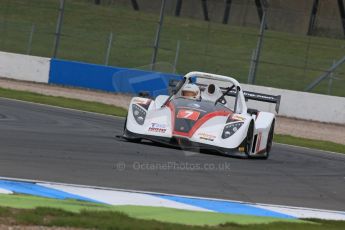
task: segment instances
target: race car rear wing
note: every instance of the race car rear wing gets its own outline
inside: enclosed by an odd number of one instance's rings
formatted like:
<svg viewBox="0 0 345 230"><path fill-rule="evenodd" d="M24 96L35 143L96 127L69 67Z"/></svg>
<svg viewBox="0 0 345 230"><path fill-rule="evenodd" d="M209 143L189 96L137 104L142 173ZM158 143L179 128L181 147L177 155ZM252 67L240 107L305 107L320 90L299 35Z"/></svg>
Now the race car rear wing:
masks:
<svg viewBox="0 0 345 230"><path fill-rule="evenodd" d="M253 100L276 104L275 109L275 110L278 114L279 110L281 97L281 95L272 95L259 93L247 91L243 91L244 96L246 100ZM228 92L228 96L236 96L236 92L235 90Z"/></svg>
<svg viewBox="0 0 345 230"><path fill-rule="evenodd" d="M247 91L243 91L244 96L246 100L246 101L251 100L261 101L263 102L272 103L276 104L275 109L275 110L278 114L279 110L281 98L281 95L272 95L260 93L253 92ZM234 89L230 91L225 95L236 97L237 95L237 91L238 90ZM169 85L171 88L177 87L176 86L179 81L171 81L170 80ZM193 83L199 86L202 91L208 86L205 84L197 83ZM227 91L229 89L225 87L220 87L223 93Z"/></svg>
<svg viewBox="0 0 345 230"><path fill-rule="evenodd" d="M272 103L276 104L275 109L275 110L278 114L279 110L281 97L281 95L272 95L260 93L253 92L247 91L243 91L244 96L246 101L251 100L261 101L263 102ZM236 97L237 95L237 90L234 89L230 91L225 95ZM228 88L222 87L221 87L220 88L224 94ZM205 85L200 86L203 87L205 87ZM197 85L199 85L198 82Z"/></svg>

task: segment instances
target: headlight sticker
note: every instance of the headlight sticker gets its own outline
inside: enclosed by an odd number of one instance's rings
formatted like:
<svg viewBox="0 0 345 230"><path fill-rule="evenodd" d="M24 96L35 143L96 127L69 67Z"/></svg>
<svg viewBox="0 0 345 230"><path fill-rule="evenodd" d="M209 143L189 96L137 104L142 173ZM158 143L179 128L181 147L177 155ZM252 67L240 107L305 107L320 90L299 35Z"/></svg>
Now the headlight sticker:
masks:
<svg viewBox="0 0 345 230"><path fill-rule="evenodd" d="M231 136L237 131L238 131L243 124L243 122L235 122L237 123L232 123L228 124L225 126L223 131L222 138L225 139Z"/></svg>
<svg viewBox="0 0 345 230"><path fill-rule="evenodd" d="M132 104L132 107L133 115L136 121L139 125L143 125L146 117L146 111L142 108L139 106L135 104Z"/></svg>

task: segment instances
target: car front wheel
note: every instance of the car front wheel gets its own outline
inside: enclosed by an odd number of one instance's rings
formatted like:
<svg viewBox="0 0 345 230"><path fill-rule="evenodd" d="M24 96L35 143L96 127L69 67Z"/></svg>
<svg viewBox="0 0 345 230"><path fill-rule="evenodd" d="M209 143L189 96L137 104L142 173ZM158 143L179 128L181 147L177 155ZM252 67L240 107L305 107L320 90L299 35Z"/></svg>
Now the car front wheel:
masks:
<svg viewBox="0 0 345 230"><path fill-rule="evenodd" d="M251 122L248 129L247 134L245 141L245 151L244 151L247 157L249 158L251 157L250 155L251 147L253 142L254 132L254 124L255 123Z"/></svg>
<svg viewBox="0 0 345 230"><path fill-rule="evenodd" d="M123 137L128 141L137 143L141 142L141 138L139 138L128 136L128 132L126 126L127 128L127 117L124 124L123 133Z"/></svg>

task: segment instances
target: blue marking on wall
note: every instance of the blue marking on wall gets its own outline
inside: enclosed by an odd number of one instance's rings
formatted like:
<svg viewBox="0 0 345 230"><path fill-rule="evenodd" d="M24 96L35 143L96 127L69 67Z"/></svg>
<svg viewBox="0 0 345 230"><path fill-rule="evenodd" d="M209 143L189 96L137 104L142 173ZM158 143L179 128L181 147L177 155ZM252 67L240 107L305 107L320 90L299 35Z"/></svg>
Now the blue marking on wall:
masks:
<svg viewBox="0 0 345 230"><path fill-rule="evenodd" d="M212 200L193 198L181 197L177 196L163 195L153 195L165 199L171 200L173 201L182 203L210 210L221 213L233 214L248 215L261 216L279 218L292 219L296 219L295 217L291 216L281 213L272 211L242 203L236 202L225 201L217 200Z"/></svg>
<svg viewBox="0 0 345 230"><path fill-rule="evenodd" d="M2 188L14 192L12 193L24 194L43 197L57 199L71 199L84 201L101 203L98 201L94 200L84 197L77 195L72 194L55 189L42 186L38 185L34 183L26 182L11 181L5 180L0 180L0 188Z"/></svg>
<svg viewBox="0 0 345 230"><path fill-rule="evenodd" d="M146 71L142 70L113 67L71 61L67 61L58 59L51 59L49 83L75 87L85 88L110 92L121 93L137 94L140 92L148 92L153 97L163 94L167 95L169 92L168 88L170 80L178 80L182 77L178 75L156 72Z"/></svg>

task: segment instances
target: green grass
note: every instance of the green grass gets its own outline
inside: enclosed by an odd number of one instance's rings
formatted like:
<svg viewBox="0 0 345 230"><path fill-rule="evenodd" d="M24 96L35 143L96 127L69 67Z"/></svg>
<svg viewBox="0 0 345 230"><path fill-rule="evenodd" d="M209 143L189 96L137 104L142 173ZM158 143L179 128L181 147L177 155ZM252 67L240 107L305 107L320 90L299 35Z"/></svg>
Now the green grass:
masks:
<svg viewBox="0 0 345 230"><path fill-rule="evenodd" d="M128 113L125 109L111 105L107 105L102 103L94 102L90 102L76 99L72 99L63 97L48 96L30 92L8 89L0 88L0 97L2 97L32 102L44 104L57 106L67 108L76 109L84 111L94 112L104 114L118 116L124 116Z"/></svg>
<svg viewBox="0 0 345 230"><path fill-rule="evenodd" d="M305 147L322 150L334 152L343 153L345 154L345 145L340 144L328 141L315 140L311 139L304 138L291 136L289 135L275 134L274 139L275 142L279 143L288 144L292 145Z"/></svg>
<svg viewBox="0 0 345 230"><path fill-rule="evenodd" d="M5 89L0 87L0 97L10 98L15 99L26 101L58 106L66 108L76 109L84 111L94 112L104 114L118 116L126 116L127 112L125 109L117 107L96 102L89 102L80 100L61 97L48 96L35 93L28 92L9 89ZM313 140L299 137L295 137L287 135L275 134L274 141L278 143L288 144L298 146L311 148L341 153L345 153L345 145L335 143L327 141Z"/></svg>
<svg viewBox="0 0 345 230"><path fill-rule="evenodd" d="M135 68L135 67L146 68L151 61L152 49L158 18L158 13L137 12L131 9L117 4L109 6L97 6L86 0L72 0L66 2L66 9L62 31L61 46L58 54L59 58L102 64L104 63L109 33L114 32L114 39L109 64L115 66ZM241 82L247 82L247 78L251 55L257 41L258 28L239 27L191 19L166 16L162 31L160 48L157 61L164 64L159 65L158 69L164 71L171 71L171 65L174 61L177 40L181 41L180 55L177 67L178 72L182 74L194 70L210 72L233 76ZM345 40L285 33L269 30L266 34L262 51L261 62L258 69L257 84L280 88L302 90L315 79L336 60L340 59L345 53ZM18 0L0 0L0 50L12 52L26 53L31 27L34 23L36 28L33 39L32 50L33 55L51 57L53 48L55 27L57 16L58 0L38 0L34 1ZM345 96L345 65L337 71L336 77L340 80L334 80L331 91L333 95ZM328 82L324 81L312 92L327 93Z"/></svg>
<svg viewBox="0 0 345 230"><path fill-rule="evenodd" d="M294 222L303 223L303 221L291 219L284 219L243 215L237 215L209 212L191 211L160 207L154 207L132 206L128 205L120 206L114 206L71 200L60 200L24 195L6 195L0 194L0 206L5 207L9 207L19 209L33 209L43 207L51 209L58 209L75 214L89 212L114 212L114 215L122 213L132 218L147 220L155 220L170 223L198 225L208 225L213 226L230 222L236 224L266 224L276 222ZM1 210L0 212L0 218L1 216Z"/></svg>
<svg viewBox="0 0 345 230"><path fill-rule="evenodd" d="M237 230L258 229L292 229L299 230L343 229L345 226L345 221L305 220L293 220L288 221L280 219L213 213L179 210L164 208L147 207L115 206L102 205L70 200L56 200L44 198L21 195L0 195L0 223L10 225L19 225L23 226L28 225L71 227L103 229L179 229L222 230L233 229ZM248 222L243 222L244 218Z"/></svg>

